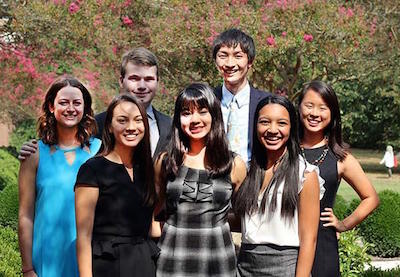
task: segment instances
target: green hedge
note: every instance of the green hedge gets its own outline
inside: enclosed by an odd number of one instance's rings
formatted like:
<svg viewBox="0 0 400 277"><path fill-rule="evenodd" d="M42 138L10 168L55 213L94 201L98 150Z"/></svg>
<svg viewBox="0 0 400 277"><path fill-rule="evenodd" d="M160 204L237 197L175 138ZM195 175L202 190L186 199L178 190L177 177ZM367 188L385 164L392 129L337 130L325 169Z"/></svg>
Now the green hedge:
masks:
<svg viewBox="0 0 400 277"><path fill-rule="evenodd" d="M7 150L1 149L0 150L0 165L1 163L0 172L0 191L4 189L8 184L17 184L18 175L19 167L19 163L17 159L6 151Z"/></svg>
<svg viewBox="0 0 400 277"><path fill-rule="evenodd" d="M371 245L369 243L365 243L359 235L356 229L341 233L339 241L339 249L340 271L342 276L353 277L357 277L361 275L364 271L365 266L370 264L371 259L367 252Z"/></svg>
<svg viewBox="0 0 400 277"><path fill-rule="evenodd" d="M8 226L16 230L18 222L18 188L17 184L10 184L2 191L0 191L0 226Z"/></svg>
<svg viewBox="0 0 400 277"><path fill-rule="evenodd" d="M379 193L380 205L377 210L359 225L360 233L364 239L375 246L369 249L369 253L375 256L384 257L396 257L400 256L400 194L389 190L385 190ZM356 199L350 203L349 210L354 210L360 202L360 200Z"/></svg>
<svg viewBox="0 0 400 277"><path fill-rule="evenodd" d="M19 251L17 235L16 231L8 227L1 227L0 230L0 276L20 276L21 265L21 261Z"/></svg>
<svg viewBox="0 0 400 277"><path fill-rule="evenodd" d="M348 204L344 198L340 195L337 195L334 205L334 209L333 207L334 213L339 220L343 220L348 214Z"/></svg>
<svg viewBox="0 0 400 277"><path fill-rule="evenodd" d="M396 268L388 270L383 270L375 268L371 268L366 271L362 274L362 277L399 277L400 275L400 267L396 267Z"/></svg>

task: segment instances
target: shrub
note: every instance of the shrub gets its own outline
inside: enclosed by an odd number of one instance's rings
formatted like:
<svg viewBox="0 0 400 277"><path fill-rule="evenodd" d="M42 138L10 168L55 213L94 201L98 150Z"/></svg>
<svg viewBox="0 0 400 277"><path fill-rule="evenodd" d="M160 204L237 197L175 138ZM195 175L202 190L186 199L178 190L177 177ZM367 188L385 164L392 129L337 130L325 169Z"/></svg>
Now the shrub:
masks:
<svg viewBox="0 0 400 277"><path fill-rule="evenodd" d="M400 267L398 267L391 269L387 270L383 270L376 268L371 268L366 271L362 274L362 277L396 277L400 276Z"/></svg>
<svg viewBox="0 0 400 277"><path fill-rule="evenodd" d="M0 164L2 165L0 168L0 191L9 184L17 184L17 183L19 164L18 160L6 151L2 149L0 149Z"/></svg>
<svg viewBox="0 0 400 277"><path fill-rule="evenodd" d="M367 254L367 250L372 246L368 243L364 243L359 235L357 229L352 230L348 231L341 234L339 242L339 251L340 269L342 276L354 277L359 276L364 272L365 265L370 265L371 257Z"/></svg>
<svg viewBox="0 0 400 277"><path fill-rule="evenodd" d="M18 188L17 184L8 184L3 191L0 191L0 226L8 226L16 230L18 222Z"/></svg>
<svg viewBox="0 0 400 277"><path fill-rule="evenodd" d="M374 247L369 249L369 253L376 256L385 257L396 257L400 255L400 234L399 230L400 222L400 194L389 190L385 190L379 193L380 205L375 212L371 215L359 225L360 234L370 243L374 245ZM356 199L351 202L350 206L351 210L356 208L360 201Z"/></svg>
<svg viewBox="0 0 400 277"><path fill-rule="evenodd" d="M344 198L340 195L337 195L334 205L334 213L339 220L342 220L347 216L348 212L348 204Z"/></svg>
<svg viewBox="0 0 400 277"><path fill-rule="evenodd" d="M20 276L21 262L18 245L17 235L16 231L8 227L2 227L0 230L0 276Z"/></svg>
<svg viewBox="0 0 400 277"><path fill-rule="evenodd" d="M35 138L37 138L36 125L36 120L30 119L28 119L18 124L12 133L10 139L10 145L19 151L23 143Z"/></svg>

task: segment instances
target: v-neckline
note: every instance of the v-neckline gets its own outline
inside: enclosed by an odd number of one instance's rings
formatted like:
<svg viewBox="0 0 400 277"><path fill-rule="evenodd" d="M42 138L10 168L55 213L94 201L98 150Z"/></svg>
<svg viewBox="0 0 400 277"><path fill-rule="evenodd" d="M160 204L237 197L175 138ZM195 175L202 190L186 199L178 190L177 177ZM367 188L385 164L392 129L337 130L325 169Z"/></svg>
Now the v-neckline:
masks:
<svg viewBox="0 0 400 277"><path fill-rule="evenodd" d="M133 166L132 177L130 175L127 169L124 165L125 164L115 162L109 159L104 156L103 155L103 159L104 159L109 162L121 168L124 172L124 173L128 178L131 184L132 183L133 185L135 178L135 169L134 171L135 166Z"/></svg>

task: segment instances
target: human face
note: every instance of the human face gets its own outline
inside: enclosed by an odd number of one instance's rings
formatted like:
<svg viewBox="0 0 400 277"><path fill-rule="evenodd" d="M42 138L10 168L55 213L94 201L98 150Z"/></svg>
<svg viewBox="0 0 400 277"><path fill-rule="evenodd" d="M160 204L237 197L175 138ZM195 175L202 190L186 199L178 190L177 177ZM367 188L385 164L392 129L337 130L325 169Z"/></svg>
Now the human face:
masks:
<svg viewBox="0 0 400 277"><path fill-rule="evenodd" d="M323 134L325 129L329 124L331 120L331 112L328 106L319 93L315 92L314 90L310 89L305 94L300 105L300 119L304 127L305 131L315 133L319 133Z"/></svg>
<svg viewBox="0 0 400 277"><path fill-rule="evenodd" d="M204 141L211 129L212 122L212 118L210 113L207 108L201 108L195 107L191 108L187 107L189 108L184 108L181 112L180 116L181 128L184 134L192 141L197 141L201 140Z"/></svg>
<svg viewBox="0 0 400 277"><path fill-rule="evenodd" d="M247 74L252 64L249 62L247 54L241 48L240 43L235 47L221 46L216 55L216 66L218 70L223 77L226 88L233 93L240 91L247 83Z"/></svg>
<svg viewBox="0 0 400 277"><path fill-rule="evenodd" d="M146 109L150 105L152 100L154 97L158 87L157 67L155 66L138 65L130 62L128 62L126 66L126 71L125 76L120 78L120 88L125 92L129 92L133 96L137 98L143 105Z"/></svg>
<svg viewBox="0 0 400 277"><path fill-rule="evenodd" d="M50 105L49 108L50 112L54 114L56 120L58 125L64 127L68 128L72 128L76 127L83 118L84 108L84 102L82 92L78 88L70 86L66 86L59 90L55 98L53 105Z"/></svg>
<svg viewBox="0 0 400 277"><path fill-rule="evenodd" d="M277 104L267 104L260 110L259 115L257 122L257 131L258 139L268 152L274 152L279 156L283 153L286 148L286 145L290 135L290 131L291 125L289 113L285 107L281 105Z"/></svg>
<svg viewBox="0 0 400 277"><path fill-rule="evenodd" d="M111 129L110 131L113 135L115 139L115 145L118 146L132 147L136 147L143 138L144 137L145 129L144 125L143 118L137 105L131 102L124 101L114 107L111 125Z"/></svg>

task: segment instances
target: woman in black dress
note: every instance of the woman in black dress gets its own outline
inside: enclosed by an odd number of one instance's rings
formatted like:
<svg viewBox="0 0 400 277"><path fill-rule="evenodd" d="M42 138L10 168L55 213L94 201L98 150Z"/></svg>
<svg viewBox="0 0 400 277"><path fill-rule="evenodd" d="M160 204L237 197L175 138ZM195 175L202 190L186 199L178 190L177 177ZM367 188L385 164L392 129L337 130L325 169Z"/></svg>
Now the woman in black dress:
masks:
<svg viewBox="0 0 400 277"><path fill-rule="evenodd" d="M103 144L99 155L90 159L82 165L77 176L76 189L77 250L79 272L81 277L90 276L155 276L155 259L159 251L156 245L149 237L152 221L153 205L155 201L155 191L153 177L153 169L150 151L149 134L149 127L145 111L134 98L128 95L120 95L114 99L108 107L103 136Z"/></svg>
<svg viewBox="0 0 400 277"><path fill-rule="evenodd" d="M300 136L303 152L308 162L320 167L320 175L325 181L324 186L326 190L320 205L321 214L315 258L311 276L322 276L326 277L340 276L339 265L338 245L336 233L344 232L353 228L367 217L379 205L379 200L375 190L368 179L357 160L346 150L342 139L340 110L337 97L333 89L322 81L312 81L305 86L299 97ZM341 221L337 219L332 210L341 178L351 185L362 201L350 216Z"/></svg>

